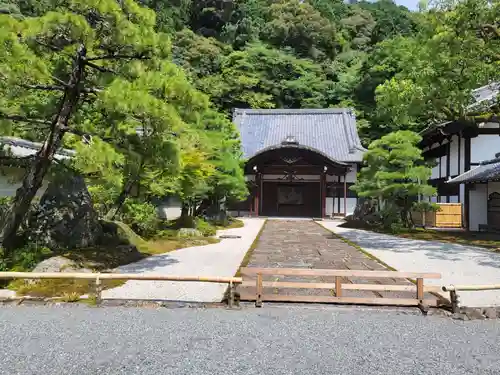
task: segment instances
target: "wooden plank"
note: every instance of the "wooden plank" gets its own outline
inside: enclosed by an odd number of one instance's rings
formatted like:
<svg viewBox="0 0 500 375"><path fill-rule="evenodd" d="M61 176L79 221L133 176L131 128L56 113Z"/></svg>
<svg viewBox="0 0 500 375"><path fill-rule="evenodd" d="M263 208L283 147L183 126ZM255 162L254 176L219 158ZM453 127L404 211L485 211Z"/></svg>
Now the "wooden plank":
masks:
<svg viewBox="0 0 500 375"><path fill-rule="evenodd" d="M412 284L410 285L396 285L374 284L342 284L342 290L353 290L389 292L395 291L396 292L416 292L416 286ZM325 283L303 282L294 282L272 281L263 281L263 288L302 289L335 289L336 285L335 283ZM424 290L427 292L442 292L442 288L439 286L424 286ZM241 285L241 287L255 287L255 280L250 280L246 279Z"/></svg>
<svg viewBox="0 0 500 375"><path fill-rule="evenodd" d="M257 274L256 285L256 303L255 303L257 307L261 307L262 306L262 302L263 286L262 276L261 274Z"/></svg>
<svg viewBox="0 0 500 375"><path fill-rule="evenodd" d="M342 295L342 281L341 277L337 276L335 278L335 296L337 297L341 297Z"/></svg>
<svg viewBox="0 0 500 375"><path fill-rule="evenodd" d="M181 276L158 274L131 274L109 273L92 273L48 272L0 272L0 279L83 279L96 280L97 276L101 280L108 280L112 279L125 280L142 280L165 281L207 282L220 283L229 283L231 282L239 284L242 282L242 278L236 277L185 276Z"/></svg>
<svg viewBox="0 0 500 375"><path fill-rule="evenodd" d="M281 288L304 289L335 289L335 283L326 283L292 282L270 281L264 281L262 284L264 288ZM254 280L250 280L246 279L241 285L243 287L255 287L256 284Z"/></svg>
<svg viewBox="0 0 500 375"><path fill-rule="evenodd" d="M422 278L417 278L417 299L419 300L423 300L424 296L424 283Z"/></svg>
<svg viewBox="0 0 500 375"><path fill-rule="evenodd" d="M396 298L374 298L352 297L332 297L326 296L284 295L264 294L262 297L262 301L275 302L289 302L312 303L327 303L350 304L376 305L387 306L418 306L420 302L416 299ZM255 294L242 292L240 296L240 300L255 301ZM430 299L422 301L429 306L436 306L437 304L435 299Z"/></svg>
<svg viewBox="0 0 500 375"><path fill-rule="evenodd" d="M437 273L423 273L409 272L387 271L376 271L354 270L315 269L287 268L263 268L245 267L241 269L241 275L252 276L257 274L268 275L295 276L335 276L348 277L371 278L416 278L439 279L441 278L441 274Z"/></svg>

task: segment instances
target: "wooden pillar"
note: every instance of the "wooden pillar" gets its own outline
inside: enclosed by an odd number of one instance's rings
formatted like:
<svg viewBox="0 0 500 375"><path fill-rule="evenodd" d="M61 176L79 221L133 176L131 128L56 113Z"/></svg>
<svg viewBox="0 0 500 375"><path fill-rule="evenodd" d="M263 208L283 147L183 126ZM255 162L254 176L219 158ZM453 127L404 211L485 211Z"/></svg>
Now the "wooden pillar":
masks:
<svg viewBox="0 0 500 375"><path fill-rule="evenodd" d="M254 202L254 208L255 216L259 216L259 212L261 193L261 185L262 187L261 180L261 174L257 172L255 182L256 180L256 190Z"/></svg>
<svg viewBox="0 0 500 375"><path fill-rule="evenodd" d="M344 176L344 216L347 216L347 172Z"/></svg>
<svg viewBox="0 0 500 375"><path fill-rule="evenodd" d="M326 175L327 174L323 173L321 174L320 183L321 205L321 217L324 218L326 217L326 194L327 190L326 181Z"/></svg>

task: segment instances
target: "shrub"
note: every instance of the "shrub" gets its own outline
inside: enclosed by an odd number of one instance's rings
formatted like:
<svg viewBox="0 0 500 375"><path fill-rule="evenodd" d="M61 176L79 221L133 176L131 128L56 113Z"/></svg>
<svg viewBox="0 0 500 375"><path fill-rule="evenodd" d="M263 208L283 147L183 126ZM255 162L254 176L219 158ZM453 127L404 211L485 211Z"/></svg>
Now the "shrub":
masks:
<svg viewBox="0 0 500 375"><path fill-rule="evenodd" d="M45 247L39 247L35 244L31 244L17 249L13 250L8 258L5 257L2 249L0 247L0 269L3 271L31 271L38 263L52 255L52 251Z"/></svg>
<svg viewBox="0 0 500 375"><path fill-rule="evenodd" d="M199 218L196 218L196 229L200 231L203 235L204 236L214 236L216 233L216 228L211 224L203 219Z"/></svg>
<svg viewBox="0 0 500 375"><path fill-rule="evenodd" d="M152 237L158 232L159 222L155 206L147 202L140 203L128 198L123 206L121 217L123 222L131 226L133 230L142 236L147 237Z"/></svg>

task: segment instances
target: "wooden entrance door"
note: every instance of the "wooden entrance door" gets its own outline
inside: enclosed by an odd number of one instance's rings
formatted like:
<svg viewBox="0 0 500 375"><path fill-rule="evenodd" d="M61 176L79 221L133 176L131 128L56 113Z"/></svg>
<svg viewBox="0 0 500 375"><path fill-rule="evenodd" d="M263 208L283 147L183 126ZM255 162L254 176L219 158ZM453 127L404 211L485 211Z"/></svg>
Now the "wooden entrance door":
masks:
<svg viewBox="0 0 500 375"><path fill-rule="evenodd" d="M296 217L321 217L321 203L320 182L303 182L293 183L271 182L263 182L262 207L262 215L267 216Z"/></svg>

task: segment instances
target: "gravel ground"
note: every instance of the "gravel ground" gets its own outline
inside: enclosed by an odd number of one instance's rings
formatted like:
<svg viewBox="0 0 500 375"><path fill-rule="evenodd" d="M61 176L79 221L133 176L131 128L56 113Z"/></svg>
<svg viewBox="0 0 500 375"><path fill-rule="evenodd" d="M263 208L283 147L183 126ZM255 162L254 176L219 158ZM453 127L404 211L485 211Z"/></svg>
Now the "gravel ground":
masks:
<svg viewBox="0 0 500 375"><path fill-rule="evenodd" d="M336 221L320 221L321 225L355 243L365 250L392 267L400 271L415 272L437 272L442 274L442 278L438 280L426 280L425 283L432 285L442 285L459 284L463 285L488 284L500 284L500 254L477 247L448 243L407 239L363 230L338 227L342 222ZM487 306L500 306L500 290L472 292L458 292L461 305L474 307ZM444 297L449 298L449 293L443 293Z"/></svg>
<svg viewBox="0 0 500 375"><path fill-rule="evenodd" d="M437 316L426 317L409 311L311 306L307 307L290 307L266 305L263 309L247 308L242 310L200 309L93 308L80 306L40 307L0 307L0 374L139 374L143 375L172 374L220 375L251 374L343 374L395 375L410 374L468 374L500 374L500 323L496 321L480 321L460 322Z"/></svg>
<svg viewBox="0 0 500 375"><path fill-rule="evenodd" d="M123 273L136 273L167 274L179 276L201 276L230 277L235 275L247 251L250 247L265 221L259 218L244 218L245 227L218 231L217 235L238 235L242 238L222 239L220 243L203 246L191 247L173 251L168 253L149 257L137 262L120 267L115 271ZM106 299L147 299L204 302L220 302L228 285L223 284L196 282L137 281L128 281L123 286L103 291L102 297Z"/></svg>

